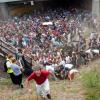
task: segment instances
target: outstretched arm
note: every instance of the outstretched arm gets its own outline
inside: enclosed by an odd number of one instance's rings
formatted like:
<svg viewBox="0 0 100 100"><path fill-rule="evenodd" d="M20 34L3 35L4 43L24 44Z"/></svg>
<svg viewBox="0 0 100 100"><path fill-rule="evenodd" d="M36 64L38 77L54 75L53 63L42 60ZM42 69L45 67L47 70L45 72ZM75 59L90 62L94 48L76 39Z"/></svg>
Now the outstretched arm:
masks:
<svg viewBox="0 0 100 100"><path fill-rule="evenodd" d="M29 92L32 93L32 91L28 80L26 80L25 83L25 85Z"/></svg>
<svg viewBox="0 0 100 100"><path fill-rule="evenodd" d="M29 81L33 79L34 79L34 73L33 73L26 79L25 84L25 86L28 88L30 88Z"/></svg>
<svg viewBox="0 0 100 100"><path fill-rule="evenodd" d="M19 65L22 71L24 71L24 69L22 65L20 60L18 60Z"/></svg>
<svg viewBox="0 0 100 100"><path fill-rule="evenodd" d="M54 77L55 80L57 80L57 78L53 72L49 71L50 75L53 77Z"/></svg>

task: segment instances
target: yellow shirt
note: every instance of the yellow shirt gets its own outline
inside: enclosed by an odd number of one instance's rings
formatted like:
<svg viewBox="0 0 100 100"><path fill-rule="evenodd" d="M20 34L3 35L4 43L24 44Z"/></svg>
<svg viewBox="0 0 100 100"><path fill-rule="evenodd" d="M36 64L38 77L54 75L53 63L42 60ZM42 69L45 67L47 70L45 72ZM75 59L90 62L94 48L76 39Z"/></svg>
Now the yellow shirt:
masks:
<svg viewBox="0 0 100 100"><path fill-rule="evenodd" d="M13 73L13 72L12 68L8 68L7 72L8 74Z"/></svg>
<svg viewBox="0 0 100 100"><path fill-rule="evenodd" d="M10 73L13 73L13 71L11 67L10 66L11 63L9 59L8 60L6 64L7 66L8 71L7 69L7 73L9 74Z"/></svg>

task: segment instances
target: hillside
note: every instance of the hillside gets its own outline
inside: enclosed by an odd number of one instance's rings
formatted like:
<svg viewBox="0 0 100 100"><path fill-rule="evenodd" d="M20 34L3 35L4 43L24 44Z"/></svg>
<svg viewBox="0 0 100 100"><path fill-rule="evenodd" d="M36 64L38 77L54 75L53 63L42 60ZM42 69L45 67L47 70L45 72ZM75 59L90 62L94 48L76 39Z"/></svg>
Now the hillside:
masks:
<svg viewBox="0 0 100 100"><path fill-rule="evenodd" d="M85 97L85 93L83 87L81 83L81 75L87 71L95 67L99 69L100 69L99 67L100 63L100 59L99 59L95 61L90 63L88 67L86 66L82 66L80 70L79 68L80 72L80 77L78 74L76 77L72 82L70 86L68 86L68 82L67 80L63 81L50 81L51 87L52 100L85 100L84 97ZM31 82L31 87L33 88L33 92L32 94L28 92L26 88L22 89L20 89L17 87L13 85L12 84L9 79L9 76L7 79L7 77L5 78L0 78L0 100L38 100L37 97L35 90L35 87L34 82ZM0 71L1 74L3 72L1 71ZM4 73L3 75L5 75Z"/></svg>

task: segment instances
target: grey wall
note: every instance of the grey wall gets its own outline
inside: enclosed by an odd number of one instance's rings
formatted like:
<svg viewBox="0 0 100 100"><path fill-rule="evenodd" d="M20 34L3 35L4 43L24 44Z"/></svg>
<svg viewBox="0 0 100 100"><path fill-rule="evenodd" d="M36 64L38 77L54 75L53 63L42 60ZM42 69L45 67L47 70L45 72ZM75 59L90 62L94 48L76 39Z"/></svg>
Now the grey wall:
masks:
<svg viewBox="0 0 100 100"><path fill-rule="evenodd" d="M7 7L6 3L1 3L0 6L0 20L9 20L10 17L9 16L8 5Z"/></svg>
<svg viewBox="0 0 100 100"><path fill-rule="evenodd" d="M100 16L100 0L92 0L92 17L95 17L96 16L99 20Z"/></svg>
<svg viewBox="0 0 100 100"><path fill-rule="evenodd" d="M8 2L17 1L22 1L20 0L0 0L0 3Z"/></svg>
<svg viewBox="0 0 100 100"><path fill-rule="evenodd" d="M0 3L8 2L19 1L32 1L30 0L0 0ZM31 0L34 1L50 1L48 0Z"/></svg>

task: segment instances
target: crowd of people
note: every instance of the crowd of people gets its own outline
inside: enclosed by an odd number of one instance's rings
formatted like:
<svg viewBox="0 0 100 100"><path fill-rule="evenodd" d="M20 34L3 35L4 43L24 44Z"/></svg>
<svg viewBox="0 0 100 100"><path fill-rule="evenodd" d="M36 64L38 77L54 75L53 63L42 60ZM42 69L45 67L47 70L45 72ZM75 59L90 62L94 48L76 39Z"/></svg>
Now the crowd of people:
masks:
<svg viewBox="0 0 100 100"><path fill-rule="evenodd" d="M33 73L35 64L38 63L42 65L45 69L53 73L54 73L57 78L63 79L67 76L63 74L68 71L72 72L69 73L78 72L78 71L74 69L73 71L70 71L74 68L80 68L81 65L86 65L95 57L100 55L100 39L98 34L98 30L99 24L96 19L92 19L91 13L87 11L83 11L77 10L68 11L65 9L59 8L61 9L51 10L51 9L43 13L37 12L39 13L34 14L26 15L19 17L14 17L11 21L7 22L0 22L0 38L5 41L9 43L18 49L17 59L20 63L20 66L23 66L24 70L20 68L17 74L15 70L19 67L18 66L17 64L15 69L14 65L15 67L16 60L13 58L11 62L13 62L12 63L11 67L14 71L11 71L11 69L10 69L11 73L10 72L11 80L13 76L12 73L15 71L14 75L22 79L22 75L21 70L25 72L28 76L31 75L29 79L28 77L28 81L31 80L34 75L30 73ZM24 56L26 55L31 56L32 60L31 64L28 64ZM92 30L88 38L84 36L84 34L88 34L87 28L88 26ZM47 72L45 80L47 79L47 76L51 73ZM20 80L20 84L16 83L23 87ZM8 69L10 64L6 64Z"/></svg>
<svg viewBox="0 0 100 100"><path fill-rule="evenodd" d="M96 27L98 27L96 19L93 20L91 17L91 13L90 13L87 11L74 10L70 11L65 10L60 8L61 9L51 10L51 9L46 12L42 13L42 14L38 12L37 14L26 15L19 17L15 17L9 22L0 22L0 37L4 40L17 48L24 48L25 52L25 54L30 55L32 55L36 57L32 57L36 59L40 62L46 62L47 59L51 59L57 57L59 57L56 59L59 59L61 55L67 56L68 55L72 56L72 52L79 52L88 48L92 45L94 41L90 41L93 39L91 39L88 42L84 36L84 34L89 34L86 32L86 28L88 24L88 27L93 26L94 32L90 32L94 34L95 34L97 29ZM47 23L46 25L42 25L45 21ZM74 65L77 66L79 66L79 64ZM50 24L47 22L51 22L51 24ZM98 39L95 36L96 40ZM90 38L92 38L92 34L91 36ZM68 48L68 52L67 50Z"/></svg>

